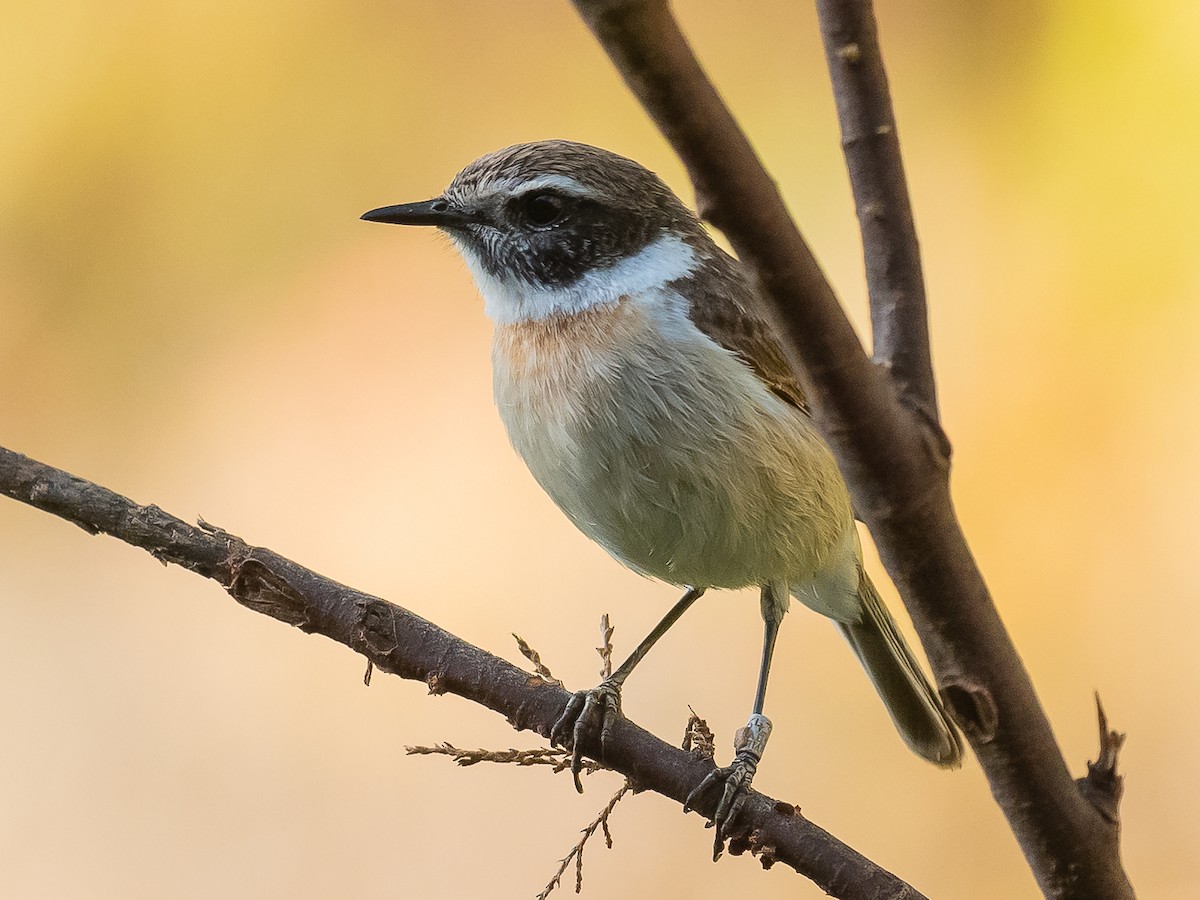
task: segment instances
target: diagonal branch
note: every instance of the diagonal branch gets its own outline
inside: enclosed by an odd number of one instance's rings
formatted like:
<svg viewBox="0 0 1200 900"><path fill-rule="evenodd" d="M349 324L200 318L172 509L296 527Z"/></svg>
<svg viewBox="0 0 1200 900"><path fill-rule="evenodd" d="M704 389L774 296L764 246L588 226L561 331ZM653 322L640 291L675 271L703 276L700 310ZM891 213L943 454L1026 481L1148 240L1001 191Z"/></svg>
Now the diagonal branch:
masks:
<svg viewBox="0 0 1200 900"><path fill-rule="evenodd" d="M917 235L900 150L900 145L871 2L860 0L817 0L817 8L842 136L842 146L850 178L862 239L871 313L875 361L888 369L903 400L926 410L933 421L937 419L936 389L932 370L924 286Z"/></svg>
<svg viewBox="0 0 1200 900"><path fill-rule="evenodd" d="M804 338L806 387L837 392L840 404L864 394L863 383L876 377L817 260L793 222L774 183L767 177L755 152L701 68L663 0L573 0L577 8L630 87L684 163L695 188L698 213L724 232L771 296L777 293L804 297L826 328Z"/></svg>
<svg viewBox="0 0 1200 900"><path fill-rule="evenodd" d="M911 423L883 369L871 363L822 270L786 208L779 191L698 62L664 0L572 0L626 82L682 160L695 187L700 214L724 232L760 288L793 365L813 401L814 413L831 444L847 448L838 458L852 487L872 481L873 472L889 471L889 493L901 492L908 503L923 501L931 474L945 474L948 459L942 442ZM855 503L871 501L874 494L856 491Z"/></svg>
<svg viewBox="0 0 1200 900"><path fill-rule="evenodd" d="M787 211L777 189L700 66L664 0L572 0L630 88L684 162L695 185L702 214L725 233L762 292L790 360L813 401L815 416L850 486L856 510L869 526L887 570L908 607L952 714L966 734L1034 874L1046 896L1069 898L1132 898L1133 892L1119 860L1119 829L1073 782L1031 681L998 614L956 518L948 487L949 449L929 405L905 403L885 367L871 364L829 285ZM923 309L910 302L887 304L873 291L874 316L922 317L922 322L888 323L880 337L883 362L901 359L887 347L925 332ZM839 0L828 7L835 12L856 9L859 22L871 16L867 0ZM860 86L873 108L891 107L885 97L868 97L870 91L886 91L885 81ZM928 348L916 347L907 366L924 370ZM919 377L908 389L921 390Z"/></svg>
<svg viewBox="0 0 1200 900"><path fill-rule="evenodd" d="M547 735L571 696L561 685L550 683L468 643L403 608L332 581L269 550L248 545L238 537L207 525L193 526L153 506L142 506L99 485L0 447L0 493L65 519L93 534L105 533L147 551L164 563L176 564L218 582L242 605L309 632L324 635L362 654L380 670L426 683L432 693L450 692L503 714L514 728ZM781 861L832 895L847 900L921 900L923 895L799 814L798 808L751 791L729 850L754 850L766 866ZM588 755L627 777L637 790L651 790L682 803L713 767L712 760L669 745L623 718L616 722L604 753L599 746L583 748ZM697 811L710 818L716 806L713 802Z"/></svg>

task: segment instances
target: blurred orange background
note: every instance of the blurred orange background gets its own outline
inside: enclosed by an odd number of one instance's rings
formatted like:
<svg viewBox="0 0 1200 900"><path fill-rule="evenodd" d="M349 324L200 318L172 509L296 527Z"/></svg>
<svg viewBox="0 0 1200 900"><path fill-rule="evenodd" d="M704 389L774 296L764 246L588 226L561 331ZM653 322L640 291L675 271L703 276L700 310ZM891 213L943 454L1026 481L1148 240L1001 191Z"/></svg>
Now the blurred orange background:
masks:
<svg viewBox="0 0 1200 900"><path fill-rule="evenodd" d="M684 174L566 2L124 3L69 0L58 4L7 3L0 41L0 443L192 520L197 515L346 583L401 603L482 647L518 660L510 631L524 635L573 689L596 682L597 618L610 611L621 657L675 598L675 590L626 572L571 528L511 453L490 401L489 325L461 261L434 234L359 223L366 208L431 196L476 155L521 140L568 136L639 158L691 199ZM1115 726L1127 731L1124 860L1143 897L1196 897L1200 627L1197 329L1200 106L1200 8L1193 1L968 3L883 4L880 21L925 256L944 419L955 446L955 492L967 533L1076 774L1097 751L1092 692L1099 689ZM237 607L212 583L22 505L0 502L0 895L7 897L533 897L621 780L594 775L584 796L545 771L405 757L404 745L537 746L482 708L385 676L365 690L359 656ZM800 805L808 816L933 897L1012 898L1037 891L973 758L959 774L937 772L905 751L835 629L799 607L783 629L768 710L777 728L755 786ZM677 11L713 77L757 145L864 335L867 321L857 233L814 16L806 4L679 2ZM626 713L668 740L680 738L691 703L716 729L722 759L751 702L761 628L754 596L714 595L695 607L628 683ZM782 867L764 874L750 857L708 862L709 831L656 794L626 798L613 814L614 850L588 845L584 891L590 897L820 897L820 891Z"/></svg>

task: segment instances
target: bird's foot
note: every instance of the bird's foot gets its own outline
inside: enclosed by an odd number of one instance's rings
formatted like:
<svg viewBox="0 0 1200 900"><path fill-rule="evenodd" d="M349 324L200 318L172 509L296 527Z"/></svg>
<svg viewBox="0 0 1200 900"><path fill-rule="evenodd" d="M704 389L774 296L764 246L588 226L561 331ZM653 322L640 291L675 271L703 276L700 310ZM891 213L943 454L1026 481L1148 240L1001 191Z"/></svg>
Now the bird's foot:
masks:
<svg viewBox="0 0 1200 900"><path fill-rule="evenodd" d="M715 828L713 858L714 862L719 859L732 826L740 814L771 731L771 722L765 717L754 713L746 726L738 731L735 737L735 757L730 766L713 769L689 795L684 805L685 813L703 804L708 796L721 787L720 799L710 825Z"/></svg>
<svg viewBox="0 0 1200 900"><path fill-rule="evenodd" d="M613 724L621 715L621 683L609 678L590 690L576 692L571 698L560 717L551 729L550 739L553 744L572 749L571 770L576 788L582 794L583 789L580 777L582 766L581 747L595 744L598 736L601 749L605 748L609 741Z"/></svg>

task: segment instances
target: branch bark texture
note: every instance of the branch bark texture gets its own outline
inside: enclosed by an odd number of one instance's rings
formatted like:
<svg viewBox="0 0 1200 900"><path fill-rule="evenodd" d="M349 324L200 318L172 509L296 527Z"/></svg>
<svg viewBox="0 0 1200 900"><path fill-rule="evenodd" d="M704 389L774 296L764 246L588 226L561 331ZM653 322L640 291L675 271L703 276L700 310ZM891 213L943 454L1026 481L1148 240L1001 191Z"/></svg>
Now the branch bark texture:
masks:
<svg viewBox="0 0 1200 900"><path fill-rule="evenodd" d="M630 88L683 161L695 186L700 213L725 233L760 288L792 363L812 400L816 418L850 486L856 510L869 527L919 633L952 715L963 729L1044 894L1058 898L1130 898L1134 894L1119 860L1119 828L1071 778L1031 681L1002 622L961 530L949 493L949 445L937 422L920 264L871 4L866 0L820 0L818 4L867 257L876 362L867 357L833 291L756 154L703 71L664 0L572 0Z"/></svg>
<svg viewBox="0 0 1200 900"><path fill-rule="evenodd" d="M871 3L840 0L816 0L821 30L841 130L843 151L849 173L860 228L870 304L875 362L888 370L900 397L912 406L923 410L931 420L937 421L936 389L931 362L924 283L914 219L901 155L898 133Z"/></svg>
<svg viewBox="0 0 1200 900"><path fill-rule="evenodd" d="M323 635L360 653L382 671L424 682L432 694L453 693L504 715L515 730L530 730L546 737L572 695L568 691L468 643L406 609L332 581L265 548L251 546L236 536L206 524L192 525L152 505L142 506L101 486L0 447L0 493L65 519L92 534L105 533L145 550L164 563L176 564L217 582L241 605L309 632ZM729 846L730 853L754 852L766 868L780 861L808 878L832 896L849 900L922 900L924 895L802 816L797 807L752 791ZM713 767L713 761L669 745L627 720L617 720L608 745L583 748L588 755L629 778L638 790L651 790L682 803ZM697 811L711 818L714 802Z"/></svg>

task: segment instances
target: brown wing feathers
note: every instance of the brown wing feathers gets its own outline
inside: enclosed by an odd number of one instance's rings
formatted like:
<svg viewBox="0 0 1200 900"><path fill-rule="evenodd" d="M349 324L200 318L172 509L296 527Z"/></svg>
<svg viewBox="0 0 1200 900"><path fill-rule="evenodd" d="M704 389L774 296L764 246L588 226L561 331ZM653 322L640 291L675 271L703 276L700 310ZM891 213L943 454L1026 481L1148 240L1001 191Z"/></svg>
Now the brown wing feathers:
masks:
<svg viewBox="0 0 1200 900"><path fill-rule="evenodd" d="M807 415L810 411L803 390L787 362L769 325L750 309L754 299L734 260L724 254L720 257L708 257L700 269L674 285L689 301L689 315L695 325L721 346L737 354L774 393Z"/></svg>

